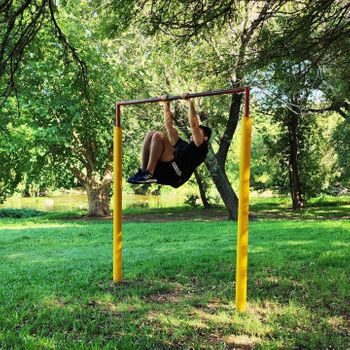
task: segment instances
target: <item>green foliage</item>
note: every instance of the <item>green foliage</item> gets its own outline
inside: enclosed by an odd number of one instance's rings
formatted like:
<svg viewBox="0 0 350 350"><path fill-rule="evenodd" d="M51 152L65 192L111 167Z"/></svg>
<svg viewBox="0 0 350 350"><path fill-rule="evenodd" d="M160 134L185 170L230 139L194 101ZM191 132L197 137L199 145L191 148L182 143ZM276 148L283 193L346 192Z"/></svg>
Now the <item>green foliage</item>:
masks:
<svg viewBox="0 0 350 350"><path fill-rule="evenodd" d="M97 183L101 182L111 164L112 129L114 125L114 101L183 92L229 87L232 83L249 84L253 87L254 108L252 112L256 132L253 136L252 171L252 186L257 190L278 189L284 193L289 192L287 155L288 151L287 125L290 106L300 115L298 137L300 143L299 158L303 190L310 196L349 186L347 124L329 127L316 116L307 112L308 108L335 110L346 118L348 114L349 76L347 53L349 42L345 34L349 24L345 16L347 9L343 2L316 3L306 2L263 2L261 6L251 3L239 3L232 1L148 1L143 2L107 0L97 4L91 1L57 1L56 20L80 57L87 65L88 81L86 85L79 68L71 62L74 58L47 20L43 21L36 41L32 41L21 57L21 64L17 68L16 92L1 109L0 131L0 201L11 195L19 185L27 191L32 187L42 191L52 188L77 186L85 175ZM162 111L159 105L146 105L139 107L122 107L123 145L123 176L127 177L137 169L143 136L146 131L162 129ZM215 152L228 135L222 136L227 124L230 102L230 97L224 96L196 100L198 110L206 112L208 124L214 129L212 146ZM238 140L234 140L227 157L226 169L234 187L237 185L239 148ZM176 103L176 123L184 137L188 131L184 103ZM206 172L202 173L206 188L209 192L212 186ZM264 89L269 94L268 98L254 88ZM336 128L331 145L329 131ZM72 175L72 168L77 169L81 176ZM23 24L33 16L34 12L23 19ZM0 81L1 89L6 87L5 81ZM3 39L5 27L0 31ZM274 115L271 120L266 115Z"/></svg>
<svg viewBox="0 0 350 350"><path fill-rule="evenodd" d="M266 95L258 102L262 111L258 118L258 142L263 155L257 160L260 166L253 165L259 173L256 177L258 188L263 189L274 188L283 193L291 192L291 172L296 170L292 168L293 154L296 159L295 163L300 181L302 194L309 198L328 191L333 180L332 176L327 176L330 172L329 165L324 163L324 159L333 146L324 140L328 137L331 129L326 122L322 123L316 115L307 111L314 102L314 86L317 72L313 70L309 62L300 63L289 60L283 60L273 64L258 77L262 79L269 79L269 85L265 87ZM267 123L264 114L272 115ZM308 67L309 73L305 75L304 70ZM270 168L262 164L268 163Z"/></svg>
<svg viewBox="0 0 350 350"><path fill-rule="evenodd" d="M26 172L31 168L32 156L38 151L33 142L33 133L25 125L21 125L23 120L20 118L16 118L15 103L15 99L9 98L5 106L0 109L6 126L6 128L0 139L0 204L8 197L12 195L19 184L24 179Z"/></svg>
<svg viewBox="0 0 350 350"><path fill-rule="evenodd" d="M59 21L72 44L77 47L82 58L88 63L89 79L88 88L78 74L75 66L70 64L69 57L62 56L62 47L50 27L45 25L38 37L39 41L33 43L25 56L25 64L22 68L18 86L18 99L22 114L15 121L16 125L21 126L31 135L31 144L26 145L30 152L20 152L28 156L22 159L20 169L9 169L3 178L6 183L10 182L12 171L19 179L11 185L12 192L2 190L3 198L12 193L21 180L26 182L24 187L35 186L45 189L51 186L68 188L82 183L85 176L91 181L98 183L102 181L111 165L111 150L113 139L113 105L116 100L129 98L123 95L123 82L119 75L124 74L125 81L129 80L122 64L118 62L119 58L111 41L99 39L98 22L104 20L94 15L94 7L85 1L78 4L70 3L60 8ZM16 112L17 105L10 105L11 100L6 107L13 116ZM129 84L127 93L133 93ZM72 173L72 167L77 171L74 172L75 180ZM7 123L4 127L9 128Z"/></svg>
<svg viewBox="0 0 350 350"><path fill-rule="evenodd" d="M336 165L333 170L337 174L337 178L341 185L345 187L350 188L350 161L349 163L350 155L350 124L346 119L338 124L335 130L332 138L338 159Z"/></svg>
<svg viewBox="0 0 350 350"><path fill-rule="evenodd" d="M199 202L198 204L199 196L195 194L187 194L184 203L185 204L191 207L191 208L195 208L199 207Z"/></svg>
<svg viewBox="0 0 350 350"><path fill-rule="evenodd" d="M19 169L18 159L15 154L3 150L5 149L0 149L0 155L1 163L3 164L0 168L0 203L3 203L7 197L10 197L14 192L21 180L21 173L22 169Z"/></svg>
<svg viewBox="0 0 350 350"><path fill-rule="evenodd" d="M33 209L19 209L7 208L3 208L5 209L0 209L0 218L27 218L32 217L41 216L45 214L44 212Z"/></svg>

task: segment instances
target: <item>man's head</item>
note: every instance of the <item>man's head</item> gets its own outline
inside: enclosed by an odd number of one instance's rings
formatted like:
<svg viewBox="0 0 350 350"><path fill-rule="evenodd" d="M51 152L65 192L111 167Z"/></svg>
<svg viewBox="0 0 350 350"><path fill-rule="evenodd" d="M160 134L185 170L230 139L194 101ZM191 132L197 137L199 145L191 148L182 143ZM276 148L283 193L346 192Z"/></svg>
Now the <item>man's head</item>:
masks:
<svg viewBox="0 0 350 350"><path fill-rule="evenodd" d="M200 125L199 127L202 131L204 139L204 141L209 141L209 140L211 136L212 132L211 128L208 127L203 125Z"/></svg>

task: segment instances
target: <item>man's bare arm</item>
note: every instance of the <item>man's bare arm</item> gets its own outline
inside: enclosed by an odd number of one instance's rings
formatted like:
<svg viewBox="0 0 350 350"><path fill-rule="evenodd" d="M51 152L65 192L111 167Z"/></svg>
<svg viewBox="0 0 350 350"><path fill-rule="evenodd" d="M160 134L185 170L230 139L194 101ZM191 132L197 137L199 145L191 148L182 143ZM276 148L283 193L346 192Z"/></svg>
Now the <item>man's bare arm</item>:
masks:
<svg viewBox="0 0 350 350"><path fill-rule="evenodd" d="M203 143L203 135L199 127L200 125L200 120L196 112L194 103L193 99L189 99L189 105L188 118L191 129L193 141L198 147Z"/></svg>
<svg viewBox="0 0 350 350"><path fill-rule="evenodd" d="M170 102L165 100L164 105L164 119L165 127L166 127L170 143L174 146L177 142L179 138L178 130L174 127L173 122L173 114L171 111L170 106Z"/></svg>

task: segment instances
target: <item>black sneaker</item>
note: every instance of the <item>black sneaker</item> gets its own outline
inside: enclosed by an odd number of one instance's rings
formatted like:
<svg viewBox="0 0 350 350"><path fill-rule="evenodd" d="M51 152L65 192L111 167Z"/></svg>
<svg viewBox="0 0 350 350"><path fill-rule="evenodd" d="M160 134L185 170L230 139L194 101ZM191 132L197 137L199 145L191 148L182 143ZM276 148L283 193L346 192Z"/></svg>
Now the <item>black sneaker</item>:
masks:
<svg viewBox="0 0 350 350"><path fill-rule="evenodd" d="M129 182L127 183L134 184L136 183L134 182L136 178L142 174L143 172L141 168L139 168L137 172L137 173L130 177L129 177L127 181Z"/></svg>
<svg viewBox="0 0 350 350"><path fill-rule="evenodd" d="M151 183L156 183L157 181L150 172L146 170L146 171L141 172L141 174L134 179L134 184Z"/></svg>

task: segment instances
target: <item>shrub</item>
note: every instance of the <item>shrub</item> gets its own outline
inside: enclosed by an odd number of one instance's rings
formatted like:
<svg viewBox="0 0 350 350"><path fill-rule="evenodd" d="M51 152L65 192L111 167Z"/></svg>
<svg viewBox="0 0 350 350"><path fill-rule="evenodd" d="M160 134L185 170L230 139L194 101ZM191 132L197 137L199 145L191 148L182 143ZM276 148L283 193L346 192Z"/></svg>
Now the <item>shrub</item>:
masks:
<svg viewBox="0 0 350 350"><path fill-rule="evenodd" d="M7 208L3 208L5 209L0 209L0 218L23 218L39 216L45 214L44 212L36 210L37 209L19 209Z"/></svg>
<svg viewBox="0 0 350 350"><path fill-rule="evenodd" d="M192 194L188 194L187 193L186 198L184 202L185 204L191 206L189 207L195 208L199 206L198 202L197 202L199 198L198 195Z"/></svg>

